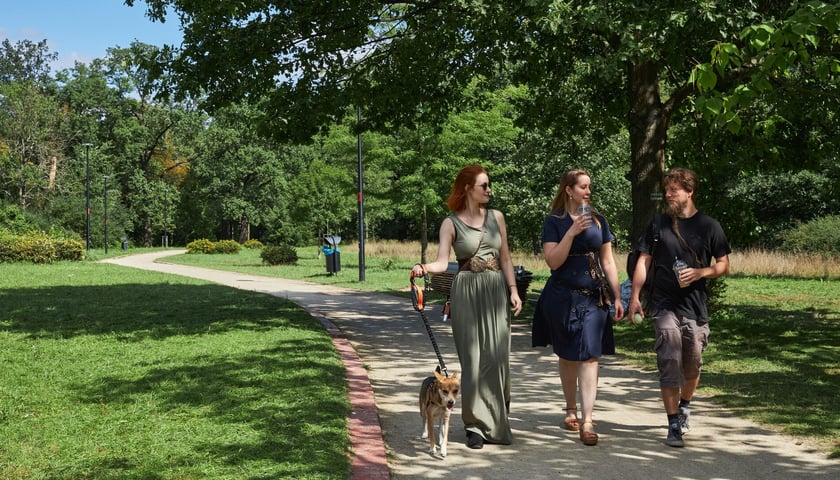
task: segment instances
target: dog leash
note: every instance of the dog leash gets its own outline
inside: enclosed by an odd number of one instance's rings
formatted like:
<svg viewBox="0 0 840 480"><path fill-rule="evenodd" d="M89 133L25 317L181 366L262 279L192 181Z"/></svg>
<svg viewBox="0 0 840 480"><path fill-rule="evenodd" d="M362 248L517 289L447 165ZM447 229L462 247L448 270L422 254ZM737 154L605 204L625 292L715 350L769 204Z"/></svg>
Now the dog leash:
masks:
<svg viewBox="0 0 840 480"><path fill-rule="evenodd" d="M445 377L448 377L448 372L444 361L436 341L428 320L424 311L424 292L425 288L423 289L416 285L415 278L416 277L410 276L410 283L412 298L414 309L420 313L422 319L438 359L441 372ZM423 274L424 286L428 279L428 274Z"/></svg>

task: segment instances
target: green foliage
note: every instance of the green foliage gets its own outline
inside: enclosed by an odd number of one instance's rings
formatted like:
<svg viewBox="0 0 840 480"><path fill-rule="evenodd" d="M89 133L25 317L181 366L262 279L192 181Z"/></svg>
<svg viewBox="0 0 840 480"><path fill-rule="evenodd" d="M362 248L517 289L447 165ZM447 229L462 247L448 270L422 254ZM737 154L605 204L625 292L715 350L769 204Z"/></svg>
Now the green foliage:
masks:
<svg viewBox="0 0 840 480"><path fill-rule="evenodd" d="M263 263L274 266L275 265L292 265L296 263L298 259L297 253L295 249L286 245L268 245L263 248L260 254Z"/></svg>
<svg viewBox="0 0 840 480"><path fill-rule="evenodd" d="M231 254L239 252L242 247L239 243L233 240L223 240L216 242L213 251L210 253L225 254Z"/></svg>
<svg viewBox="0 0 840 480"><path fill-rule="evenodd" d="M706 286L708 297L708 310L710 316L716 315L719 311L720 313L724 307L724 301L727 289L726 277L717 277L707 281Z"/></svg>
<svg viewBox="0 0 840 480"><path fill-rule="evenodd" d="M13 45L7 37L0 45L0 83L33 81L46 83L50 81L49 77L51 66L58 58L58 52L49 52L47 38L36 43L30 40L20 40Z"/></svg>
<svg viewBox="0 0 840 480"><path fill-rule="evenodd" d="M263 243L256 239L248 239L242 246L247 249L260 249L264 247Z"/></svg>
<svg viewBox="0 0 840 480"><path fill-rule="evenodd" d="M192 241L186 245L187 253L190 254L196 254L200 253L205 254L210 254L214 253L216 245L215 243L205 238Z"/></svg>
<svg viewBox="0 0 840 480"><path fill-rule="evenodd" d="M39 264L49 263L60 260L82 260L84 256L84 246L79 240L57 237L53 234L40 231L32 231L22 234L18 234L5 230L0 230L0 263L19 262L29 262Z"/></svg>
<svg viewBox="0 0 840 480"><path fill-rule="evenodd" d="M65 238L63 239L59 239L54 242L57 259L62 260L84 260L85 244L78 240Z"/></svg>
<svg viewBox="0 0 840 480"><path fill-rule="evenodd" d="M0 203L0 225L3 225L3 228L11 232L18 233L22 233L31 230L32 227L21 209L17 205Z"/></svg>
<svg viewBox="0 0 840 480"><path fill-rule="evenodd" d="M731 199L729 207L732 220L726 226L727 235L732 243L740 246L755 245L771 248L778 246L780 233L787 231L797 224L837 212L837 205L833 203L834 181L824 174L803 170L797 171L780 172L776 174L745 174L738 177L727 196Z"/></svg>
<svg viewBox="0 0 840 480"><path fill-rule="evenodd" d="M774 95L774 91L783 91L789 96L791 90L801 90L808 96L818 89L835 89L840 70L840 60L837 56L835 47L840 39L840 5L818 1L794 3L790 10L779 16L762 16L762 22L745 26L738 37L717 42L712 49L709 62L697 64L688 79L702 94L696 105L698 110L709 123L736 133L740 131L746 118L743 114L755 103ZM774 115L766 115L754 124L760 127L772 126L779 119ZM836 102L824 95L819 95L821 101Z"/></svg>
<svg viewBox="0 0 840 480"><path fill-rule="evenodd" d="M781 244L781 249L789 252L798 253L840 255L840 215L833 215L815 219L797 226L780 234Z"/></svg>

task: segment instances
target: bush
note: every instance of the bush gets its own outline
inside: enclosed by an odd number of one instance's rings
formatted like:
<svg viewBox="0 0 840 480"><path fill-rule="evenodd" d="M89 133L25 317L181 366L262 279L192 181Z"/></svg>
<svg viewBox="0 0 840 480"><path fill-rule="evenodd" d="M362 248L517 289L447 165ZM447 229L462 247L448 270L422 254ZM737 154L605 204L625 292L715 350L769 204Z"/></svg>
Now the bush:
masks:
<svg viewBox="0 0 840 480"><path fill-rule="evenodd" d="M59 239L54 241L55 245L56 256L58 260L80 260L84 259L85 244L78 240L70 239Z"/></svg>
<svg viewBox="0 0 840 480"><path fill-rule="evenodd" d="M216 242L214 251L211 253L225 254L229 254L238 253L242 246L237 242L233 240L220 240L222 241Z"/></svg>
<svg viewBox="0 0 840 480"><path fill-rule="evenodd" d="M79 240L63 238L55 238L55 232L47 233L40 231L33 231L23 234L17 234L4 230L0 232L0 263L7 262L17 262L50 263L57 260L82 260L84 256L84 246Z"/></svg>
<svg viewBox="0 0 840 480"><path fill-rule="evenodd" d="M16 261L15 255L16 249L15 247L16 243L16 236L9 232L4 230L0 230L0 263L3 263Z"/></svg>
<svg viewBox="0 0 840 480"><path fill-rule="evenodd" d="M214 253L215 247L215 243L205 238L205 239L194 240L186 245L188 255L189 254L194 254L198 253L209 254Z"/></svg>
<svg viewBox="0 0 840 480"><path fill-rule="evenodd" d="M788 230L779 235L782 250L794 253L819 254L840 255L840 216L835 215L818 218Z"/></svg>
<svg viewBox="0 0 840 480"><path fill-rule="evenodd" d="M274 266L275 265L289 265L297 263L298 257L296 251L291 247L284 245L279 245L277 246L265 246L262 250L260 255L264 263Z"/></svg>
<svg viewBox="0 0 840 480"><path fill-rule="evenodd" d="M248 239L243 245L244 248L251 249L259 249L263 248L263 243L256 239Z"/></svg>
<svg viewBox="0 0 840 480"><path fill-rule="evenodd" d="M17 205L0 203L0 224L4 225L4 228L13 233L21 234L33 228L27 221L22 210Z"/></svg>
<svg viewBox="0 0 840 480"><path fill-rule="evenodd" d="M50 263L57 259L55 244L51 238L45 232L31 232L19 237L17 245L17 255L18 261L29 261L33 263Z"/></svg>

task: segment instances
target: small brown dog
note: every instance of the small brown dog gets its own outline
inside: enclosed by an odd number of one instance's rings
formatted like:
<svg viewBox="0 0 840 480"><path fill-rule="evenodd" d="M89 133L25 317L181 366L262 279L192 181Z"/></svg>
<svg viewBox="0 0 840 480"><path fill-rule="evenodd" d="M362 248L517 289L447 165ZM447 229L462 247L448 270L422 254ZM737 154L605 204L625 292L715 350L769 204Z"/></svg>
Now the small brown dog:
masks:
<svg viewBox="0 0 840 480"><path fill-rule="evenodd" d="M451 412L453 411L460 388L460 382L456 372L447 378L440 373L439 366L434 375L426 378L423 382L420 390L419 399L420 414L423 421L423 431L421 438L429 438L430 446L429 454L435 455L439 444L441 457L447 457L447 446ZM438 420L439 433L438 442L436 443L434 432L435 420Z"/></svg>

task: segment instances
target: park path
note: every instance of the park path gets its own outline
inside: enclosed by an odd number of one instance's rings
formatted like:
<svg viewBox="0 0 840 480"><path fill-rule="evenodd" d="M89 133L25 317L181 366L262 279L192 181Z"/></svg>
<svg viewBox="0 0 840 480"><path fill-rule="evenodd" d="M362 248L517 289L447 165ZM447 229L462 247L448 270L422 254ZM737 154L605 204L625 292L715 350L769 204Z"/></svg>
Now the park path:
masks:
<svg viewBox="0 0 840 480"><path fill-rule="evenodd" d="M692 404L692 429L682 450L663 445L666 427L655 374L642 372L623 363L620 356L603 357L595 418L600 439L597 447L584 447L575 433L560 429L563 403L555 356L547 349L531 349L529 322L515 322L512 333L512 390L511 419L514 435L513 445L487 445L481 450L468 450L458 409L453 417L448 458L434 458L427 453L427 443L419 438L421 427L416 398L420 383L438 363L421 318L408 301L396 297L304 282L206 269L165 263L165 256L183 252L176 250L111 258L104 262L202 279L240 289L265 293L294 301L349 341L353 352L340 351L346 362L353 398L368 397L359 410L372 406L376 414L349 419L356 441L355 480L379 479L456 479L473 480L610 479L633 480L666 479L692 480L761 479L840 479L840 461L831 459L812 445L761 427L699 395ZM436 340L450 372L458 370L449 324L440 321L436 311L428 312Z"/></svg>

